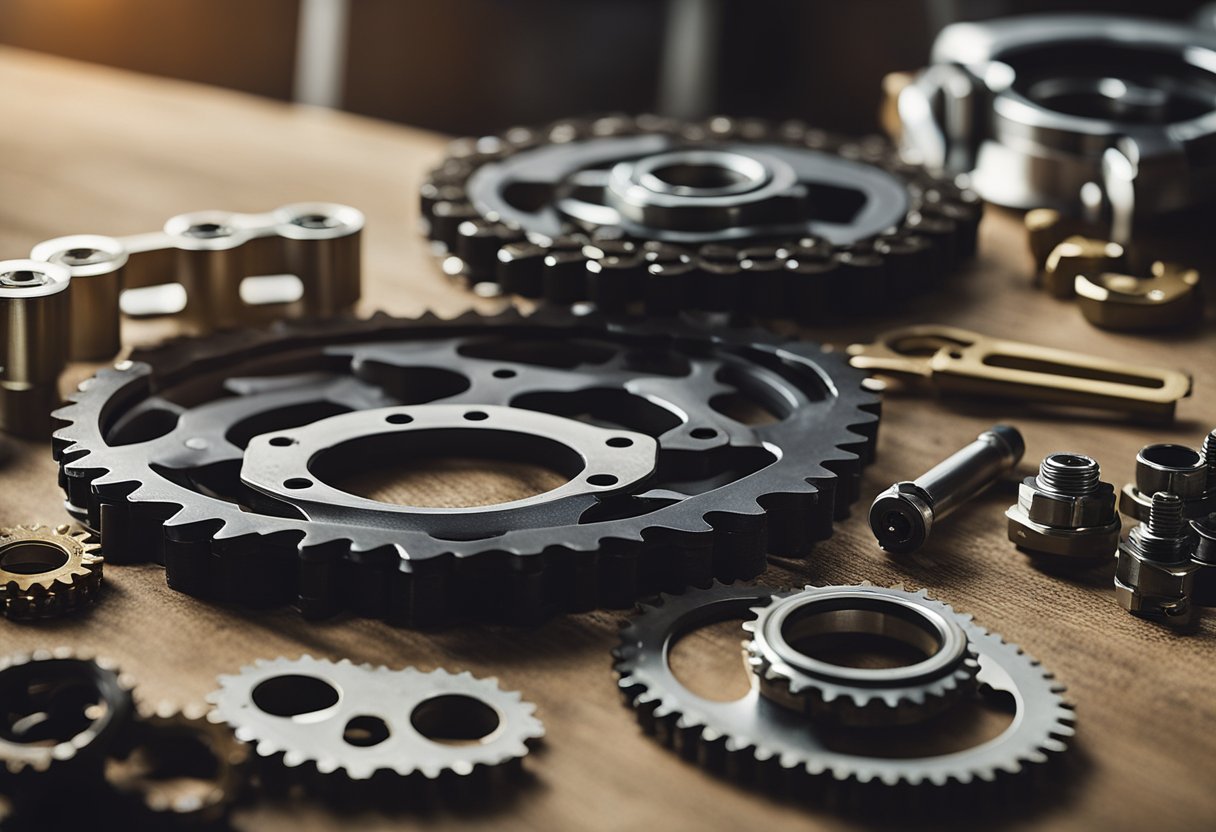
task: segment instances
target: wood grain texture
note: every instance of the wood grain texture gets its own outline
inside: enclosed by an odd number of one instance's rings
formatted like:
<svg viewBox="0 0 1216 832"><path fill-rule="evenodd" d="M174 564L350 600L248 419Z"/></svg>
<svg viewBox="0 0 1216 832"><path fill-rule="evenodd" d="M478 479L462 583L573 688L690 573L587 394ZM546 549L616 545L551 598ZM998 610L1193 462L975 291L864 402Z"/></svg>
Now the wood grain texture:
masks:
<svg viewBox="0 0 1216 832"><path fill-rule="evenodd" d="M420 828L446 824L458 829L856 829L857 823L831 813L779 803L701 772L642 735L616 694L609 658L620 613L607 611L558 619L536 628L467 627L422 634L346 617L309 625L290 610L253 612L210 605L168 590L155 566L110 567L102 602L85 617L31 626L0 622L0 651L68 644L110 655L139 679L144 696L181 702L203 698L216 677L261 656L309 654L493 675L536 702L549 732L545 749L527 765L533 777L499 813L387 817L371 814L340 821L314 802L254 807L237 817L240 829L287 830ZM12 51L0 51L0 89L9 128L0 131L0 252L19 257L43 237L83 231L122 234L156 228L171 214L210 206L253 211L304 198L355 204L367 213L365 308L415 314L428 306L452 315L473 301L444 280L416 232L415 189L425 169L442 155L441 137L345 115L295 108L177 82L159 81ZM1062 580L1035 570L1006 542L1003 510L1013 500L1011 486L992 490L958 511L915 558L897 563L876 549L860 510L806 561L776 562L762 580L769 585L871 581L922 586L1029 650L1066 683L1079 710L1078 751L1062 799L1043 806L1030 800L1007 824L1042 829L1204 828L1216 817L1216 615L1195 636L1177 636L1125 614L1112 600L1109 570L1083 580ZM936 321L1137 362L1187 367L1195 374L1195 393L1169 428L1130 425L1112 419L1065 420L1012 403L942 402L905 395L887 399L877 461L864 475L863 504L893 480L913 477L999 419L1015 422L1027 436L1027 461L1062 448L1093 454L1103 462L1106 479L1124 483L1141 444L1168 439L1194 444L1216 420L1216 335L1140 337L1103 333L1085 325L1076 309L1035 292L1026 278L1029 263L1015 217L992 210L982 227L981 258L951 291L908 309L897 322ZM64 520L47 445L6 440L0 472L0 525ZM871 333L861 326L815 333L840 344ZM148 340L163 332L132 325L127 340Z"/></svg>

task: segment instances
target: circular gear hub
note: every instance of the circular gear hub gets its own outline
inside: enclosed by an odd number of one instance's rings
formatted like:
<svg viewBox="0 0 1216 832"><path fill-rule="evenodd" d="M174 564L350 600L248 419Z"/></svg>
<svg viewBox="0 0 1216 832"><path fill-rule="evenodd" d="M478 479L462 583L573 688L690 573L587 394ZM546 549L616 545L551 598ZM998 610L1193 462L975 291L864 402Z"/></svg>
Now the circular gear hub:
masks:
<svg viewBox="0 0 1216 832"><path fill-rule="evenodd" d="M545 732L532 704L522 701L520 693L501 690L494 678L478 679L468 673L452 674L441 669L425 673L410 667L399 670L303 657L296 659L260 660L236 674L219 676L220 688L208 697L215 707L209 718L232 726L238 739L252 744L259 756L278 760L288 769L344 777L353 781L370 781L379 771L434 780L444 775L475 778L498 766L518 764Z"/></svg>
<svg viewBox="0 0 1216 832"><path fill-rule="evenodd" d="M696 309L745 310L764 316L820 320L843 313L869 313L936 288L954 267L973 254L981 207L974 194L902 161L881 139L847 141L793 122L778 125L718 118L702 123L614 116L596 120L559 122L544 130L515 129L502 136L457 142L421 188L422 214L429 236L453 258L444 268L511 293L563 303L588 301L613 314L642 305L649 315Z"/></svg>
<svg viewBox="0 0 1216 832"><path fill-rule="evenodd" d="M87 532L72 532L67 524L52 528L37 525L0 529L0 608L7 617L18 620L27 620L52 617L75 611L93 601L99 592L102 580L103 559L98 553L98 545L90 542Z"/></svg>
<svg viewBox="0 0 1216 832"><path fill-rule="evenodd" d="M861 466L872 458L880 401L843 357L811 343L790 342L760 331L712 330L673 322L620 325L560 314L524 317L512 312L496 317L392 319L283 325L279 329L183 340L143 353L89 380L57 416L65 423L54 439L69 510L99 534L111 563L153 559L165 565L170 586L192 594L252 605L295 603L309 616L345 609L416 626L467 616L531 620L558 612L626 605L657 591L759 574L767 555L804 556L858 496ZM421 462L457 455L543 464L567 482L535 496L482 506L438 508L365 499L352 492L349 479L401 460Z"/></svg>
<svg viewBox="0 0 1216 832"><path fill-rule="evenodd" d="M839 728L816 721L763 695L754 677L751 691L734 701L708 700L690 691L677 678L668 661L673 646L685 633L720 622L749 619L756 607L783 601L770 589L741 585L716 585L709 589L662 597L657 605L647 606L621 630L621 645L613 652L621 690L647 732L716 771L799 794L810 794L864 802L873 790L897 787L922 789L920 806L940 805L933 799L957 795L954 789L1004 782L1066 750L1066 742L1073 734L1074 713L1059 694L1064 690L1033 659L964 616L954 616L978 655L978 696L1011 696L1015 712L1009 726L997 736L962 750L925 756L880 756L867 752L839 750ZM862 587L825 587L825 591L866 589ZM885 731L909 730L892 726Z"/></svg>
<svg viewBox="0 0 1216 832"><path fill-rule="evenodd" d="M749 663L758 678L761 693L773 700L816 717L848 725L883 725L921 721L940 713L973 689L978 665L959 616L949 606L928 598L923 590L913 594L900 588L808 586L805 590L753 610L757 617L742 626L753 635L748 647ZM804 645L826 646L836 639L858 636L893 640L925 656L913 664L890 667L849 667L818 658Z"/></svg>

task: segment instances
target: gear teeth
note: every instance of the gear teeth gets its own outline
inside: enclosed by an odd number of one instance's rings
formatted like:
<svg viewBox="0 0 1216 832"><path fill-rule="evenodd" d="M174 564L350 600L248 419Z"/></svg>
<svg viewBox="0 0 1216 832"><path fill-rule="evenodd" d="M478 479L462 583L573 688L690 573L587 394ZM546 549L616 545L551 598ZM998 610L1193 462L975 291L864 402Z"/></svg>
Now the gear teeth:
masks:
<svg viewBox="0 0 1216 832"><path fill-rule="evenodd" d="M0 567L0 612L14 620L31 620L55 617L79 611L96 600L101 590L104 560L98 552L99 545L89 542L87 533L72 532L68 526L50 527L35 525L0 529L0 552L30 546L41 554L53 549L59 555L53 560L39 559L28 564L36 570L11 571Z"/></svg>
<svg viewBox="0 0 1216 832"><path fill-rule="evenodd" d="M1073 735L1071 713L1043 673L1018 650L959 615L957 619L976 649L981 685L1016 692L1019 708L1011 729L995 740L947 756L908 760L836 754L814 741L813 723L753 692L734 703L708 703L683 689L666 664L666 648L674 634L712 622L771 608L755 605L766 597L763 590L717 587L673 597L668 604L634 618L636 640L616 663L616 671L633 695L625 700L635 707L642 728L685 757L725 776L786 794L808 796L827 808L867 811L878 805L890 805L894 794L899 806L949 811L963 793L975 798L977 806L1006 806L1022 794L1015 786L1027 782L1068 748L1066 740ZM904 593L925 603L950 608L916 593ZM707 621L705 609L714 608L715 616Z"/></svg>
<svg viewBox="0 0 1216 832"><path fill-rule="evenodd" d="M439 669L424 673L412 668L396 670L343 660L336 662L304 656L294 660L276 659L248 667L234 676L221 677L221 687L209 697L219 718L235 728L237 738L251 744L260 758L261 776L275 788L297 786L322 790L341 801L394 800L389 794L418 798L421 781L445 788L457 780L481 788L502 779L496 771L515 771L531 745L545 734L532 703L524 702L518 693L502 690L495 679L477 678L467 671L452 673ZM463 746L440 745L424 736L411 720L419 707L450 693L480 700L499 715L500 727L479 745ZM299 675L310 676L343 692L339 699L306 723L289 723L260 709L252 700L253 690L269 679ZM382 721L387 738L366 747L340 739L356 719ZM384 702L396 702L395 708L385 711Z"/></svg>
<svg viewBox="0 0 1216 832"><path fill-rule="evenodd" d="M107 556L113 563L149 560L163 563L172 588L224 602L262 606L294 602L310 618L346 610L413 626L438 625L485 608L494 618L527 623L557 612L626 605L657 589L707 585L712 578L748 578L763 572L767 550L786 556L805 556L857 496L859 466L872 458L875 430L857 430L857 424L876 425L877 396L862 389L863 376L838 355L826 353L816 373L831 377L837 397L823 423L797 426L815 433L814 445L830 460L850 458L818 476L797 478L783 472L781 463L730 485L736 493L722 512L708 512L688 500L650 516L616 522L609 540L590 523L576 530L578 539L543 547L525 536L486 542L426 542L436 553L419 556L417 546L382 540L373 532L335 528L322 533L303 521L249 514L147 472L147 458L106 442L99 415L102 408L138 400L184 376L228 372L246 358L266 359L280 349L317 349L330 344L337 353L376 341L445 339L558 331L640 343L705 343L728 352L762 349L789 363L806 347L769 334L756 345L732 330L711 332L679 323L657 333L653 324L572 317L550 310L526 317L513 310L497 315L407 321L379 315L366 321L300 322L264 330L171 341L156 349L134 351L122 369L105 369L59 412L55 446L68 503L87 515L89 526L102 529ZM502 563L508 558L528 558L528 568L504 587L492 570L484 576L471 564ZM787 463L814 471L820 468L786 454ZM412 568L392 570L394 562Z"/></svg>

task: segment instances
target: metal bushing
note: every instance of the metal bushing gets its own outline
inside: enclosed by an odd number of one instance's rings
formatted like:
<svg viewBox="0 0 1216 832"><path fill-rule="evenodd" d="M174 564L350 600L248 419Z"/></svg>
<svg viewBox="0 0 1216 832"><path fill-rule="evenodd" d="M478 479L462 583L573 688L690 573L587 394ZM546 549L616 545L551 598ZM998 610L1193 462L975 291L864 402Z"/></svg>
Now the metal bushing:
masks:
<svg viewBox="0 0 1216 832"><path fill-rule="evenodd" d="M190 329L199 334L240 325L242 320L243 305L240 294L241 283L250 272L246 267L244 246L254 236L249 230L236 225L234 214L224 211L201 211L178 215L169 219L164 226L164 234L170 238L174 254L175 267L172 272L185 291L187 302L182 314Z"/></svg>
<svg viewBox="0 0 1216 832"><path fill-rule="evenodd" d="M330 317L350 310L360 298L361 254L361 238L365 216L355 208L334 203L308 202L283 206L273 212L278 224L275 228L283 260L283 273L297 276L303 285L298 317L319 318Z"/></svg>
<svg viewBox="0 0 1216 832"><path fill-rule="evenodd" d="M1193 601L1195 575L1199 568L1191 558L1194 545L1183 519L1182 502L1176 495L1158 491L1153 497L1148 521L1134 527L1120 546L1114 581L1116 601L1125 609L1138 616L1158 621L1174 628L1183 630L1192 628L1198 622L1198 610Z"/></svg>
<svg viewBox="0 0 1216 832"><path fill-rule="evenodd" d="M811 587L753 610L757 620L743 624L753 637L747 647L749 664L757 676L761 693L770 700L806 714L847 725L888 725L918 722L939 714L974 689L978 663L957 614L947 605L898 587ZM912 663L893 667L852 667L815 655L815 649L855 637L893 639L924 657Z"/></svg>
<svg viewBox="0 0 1216 832"><path fill-rule="evenodd" d="M61 264L69 270L71 282L68 294L70 325L68 360L76 361L98 361L110 359L121 350L120 299L128 253L122 242L116 238L99 235L83 234L55 238L38 243L31 251L31 259Z"/></svg>
<svg viewBox="0 0 1216 832"><path fill-rule="evenodd" d="M1114 485L1101 481L1099 464L1090 457L1073 453L1053 453L1043 459L1037 476L1026 478L1019 487L1018 502L1007 510L1009 539L1022 550L1032 555L1079 561L1088 561L1108 558L1114 554L1118 546L1121 522L1115 508Z"/></svg>
<svg viewBox="0 0 1216 832"><path fill-rule="evenodd" d="M1144 446L1136 457L1135 482L1125 485L1120 496L1119 512L1143 522L1148 519L1153 495L1158 492L1168 492L1176 495L1182 500L1184 516L1192 518L1208 514L1206 504L1208 472L1204 457L1199 451L1181 444L1161 443Z"/></svg>
<svg viewBox="0 0 1216 832"><path fill-rule="evenodd" d="M0 383L0 430L32 438L44 438L50 433L50 413L60 402L58 380L67 360L69 316L68 293L71 277L68 268L62 265L32 260L0 260Z"/></svg>

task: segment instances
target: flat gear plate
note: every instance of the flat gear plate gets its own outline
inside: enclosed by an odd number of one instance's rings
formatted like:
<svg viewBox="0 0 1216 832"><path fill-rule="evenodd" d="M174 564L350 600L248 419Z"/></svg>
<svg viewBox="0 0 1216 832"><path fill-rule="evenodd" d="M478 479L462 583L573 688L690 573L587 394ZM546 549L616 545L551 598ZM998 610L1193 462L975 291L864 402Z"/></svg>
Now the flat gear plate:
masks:
<svg viewBox="0 0 1216 832"><path fill-rule="evenodd" d="M395 319L281 325L276 329L183 340L141 353L87 381L56 417L64 423L53 442L69 510L97 532L111 562L154 561L165 565L170 586L192 594L245 604L295 603L309 616L343 609L417 626L465 616L515 620L630 603L648 593L760 573L767 553L804 556L857 496L861 466L872 458L880 401L843 357L810 343L790 342L767 333L664 324L621 325L561 314L525 317L513 312L494 317ZM333 468L383 465L396 454L425 455L428 446L458 449L473 442L486 455L546 464L588 487L560 488L524 501L474 509L433 510L385 505L377 512L334 486ZM615 486L578 468L603 454L584 445L632 438L650 447L644 472L636 455L616 469ZM253 458L305 439L319 448L294 474ZM393 420L416 418L431 429L406 449L391 443L412 436ZM301 489L323 499L292 498L293 479L327 483L329 490ZM490 417L503 429L477 434L465 420ZM379 436L364 417L387 407ZM548 430L541 417L570 424L569 431ZM446 427L434 421L445 407L454 414Z"/></svg>

